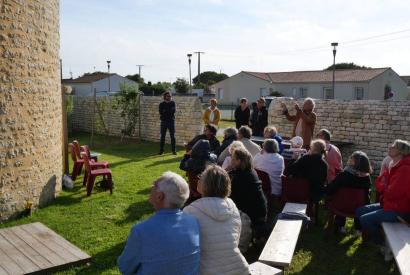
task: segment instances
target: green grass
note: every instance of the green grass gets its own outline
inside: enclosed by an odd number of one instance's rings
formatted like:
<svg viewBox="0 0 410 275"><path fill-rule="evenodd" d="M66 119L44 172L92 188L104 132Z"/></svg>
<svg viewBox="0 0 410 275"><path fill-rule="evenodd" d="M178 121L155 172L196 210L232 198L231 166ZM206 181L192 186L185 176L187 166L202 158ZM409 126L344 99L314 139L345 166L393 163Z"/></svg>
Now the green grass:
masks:
<svg viewBox="0 0 410 275"><path fill-rule="evenodd" d="M218 124L218 127L224 129L230 127L235 127L235 121L233 120L221 119Z"/></svg>
<svg viewBox="0 0 410 275"><path fill-rule="evenodd" d="M88 197L82 184L82 176L78 178L74 189L69 191L62 191L57 199L50 205L35 212L32 216L0 224L0 228L40 221L92 256L93 260L91 264L69 269L59 274L120 274L116 265L116 259L120 254L132 225L149 217L153 212L153 208L147 201L152 181L165 171L170 170L184 175L179 169L179 163L184 151L179 147L178 158L168 153L162 156L156 155L160 146L156 143L133 141L127 141L123 144L119 143L119 139L97 136L92 150L102 153L100 160L109 161L114 177L115 187L113 195L101 190L94 189L92 196ZM371 245L363 246L360 238L354 238L350 235L346 236L337 236L331 235L327 239L322 226L312 227L302 232L296 250L291 266L286 269L285 274L399 274L393 262L385 263L375 246ZM261 247L251 247L246 256L249 262L255 261L261 252ZM89 134L77 134L74 138L78 139L81 144L89 144ZM167 147L166 152L172 151Z"/></svg>

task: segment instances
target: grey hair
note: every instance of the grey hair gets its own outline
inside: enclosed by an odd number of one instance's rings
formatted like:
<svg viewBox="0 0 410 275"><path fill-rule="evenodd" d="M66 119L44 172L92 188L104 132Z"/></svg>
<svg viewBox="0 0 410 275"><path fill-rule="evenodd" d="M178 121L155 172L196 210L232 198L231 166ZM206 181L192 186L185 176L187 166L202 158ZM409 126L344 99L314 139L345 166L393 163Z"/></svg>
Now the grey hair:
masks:
<svg viewBox="0 0 410 275"><path fill-rule="evenodd" d="M171 171L168 171L164 173L163 172L162 176L155 181L157 185L158 190L165 194L165 206L172 208L181 208L189 197L189 187L187 183L183 178L183 177Z"/></svg>
<svg viewBox="0 0 410 275"><path fill-rule="evenodd" d="M236 136L238 132L236 128L230 127L228 129L227 127L224 131L224 135L225 134L228 136Z"/></svg>
<svg viewBox="0 0 410 275"><path fill-rule="evenodd" d="M397 139L393 142L393 145L391 145L395 148L404 156L410 155L410 143L405 140Z"/></svg>
<svg viewBox="0 0 410 275"><path fill-rule="evenodd" d="M304 101L304 103L309 102L312 104L314 110L315 106L315 102L313 98L308 97L308 99L307 97Z"/></svg>
<svg viewBox="0 0 410 275"><path fill-rule="evenodd" d="M241 148L246 149L242 142L240 141L234 141L229 145L228 150L228 151L231 155L233 152L233 151L239 148Z"/></svg>
<svg viewBox="0 0 410 275"><path fill-rule="evenodd" d="M263 144L263 148L265 152L270 153L278 153L279 151L279 147L278 142L274 139L266 139Z"/></svg>

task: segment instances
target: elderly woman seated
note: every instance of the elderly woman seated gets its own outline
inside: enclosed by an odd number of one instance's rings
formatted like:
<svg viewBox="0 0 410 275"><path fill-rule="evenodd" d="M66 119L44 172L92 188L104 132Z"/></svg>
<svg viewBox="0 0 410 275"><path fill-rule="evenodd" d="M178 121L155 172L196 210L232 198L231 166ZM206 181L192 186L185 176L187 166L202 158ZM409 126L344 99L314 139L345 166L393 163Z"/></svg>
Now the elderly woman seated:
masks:
<svg viewBox="0 0 410 275"><path fill-rule="evenodd" d="M381 227L381 222L398 222L398 217L409 220L410 218L410 143L406 141L397 139L389 146L388 154L392 159L388 169L385 170L383 174L376 179L376 188L380 195L380 203L372 204L359 208L356 212L356 216L359 220L364 240L370 239L380 245L384 243L384 239Z"/></svg>
<svg viewBox="0 0 410 275"><path fill-rule="evenodd" d="M230 155L226 157L222 165L222 168L229 172L230 171L233 169L232 162L232 155L234 150L240 148L247 150L246 149L241 141L234 141L228 148L229 154Z"/></svg>
<svg viewBox="0 0 410 275"><path fill-rule="evenodd" d="M229 197L231 190L231 183L228 175L226 171L220 167L212 165L207 167L202 174L198 184L198 192L202 193L202 198L185 207L183 211L197 218L200 226L200 241L201 253L200 266L200 274L249 274L248 263L239 250L238 246L240 237L241 227L241 221L239 211L233 201Z"/></svg>
<svg viewBox="0 0 410 275"><path fill-rule="evenodd" d="M284 149L284 145L282 143L283 140L281 136L279 136L277 130L275 126L270 125L264 128L264 138L267 139L273 139L277 141L279 149L279 154L281 154L282 153Z"/></svg>
<svg viewBox="0 0 410 275"><path fill-rule="evenodd" d="M190 194L186 204L188 204L197 199L201 197L200 193L197 190L198 175L204 171L207 165L216 162L216 155L210 153L210 144L208 140L201 139L192 148L192 150L186 153L180 163L180 169L187 172L188 181L190 190Z"/></svg>

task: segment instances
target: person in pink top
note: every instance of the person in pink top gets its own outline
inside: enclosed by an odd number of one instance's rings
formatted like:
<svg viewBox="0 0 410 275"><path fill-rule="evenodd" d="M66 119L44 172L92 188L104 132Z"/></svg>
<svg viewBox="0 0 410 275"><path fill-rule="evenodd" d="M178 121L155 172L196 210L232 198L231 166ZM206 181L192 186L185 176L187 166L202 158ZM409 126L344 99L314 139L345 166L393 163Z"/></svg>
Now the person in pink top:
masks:
<svg viewBox="0 0 410 275"><path fill-rule="evenodd" d="M330 143L331 138L331 134L329 130L325 129L321 129L317 134L317 138L321 139L325 141L326 145L327 157L326 155L325 159L328 165L327 179L327 183L328 183L334 180L337 174L341 172L343 170L343 166L341 153L339 149L334 145Z"/></svg>

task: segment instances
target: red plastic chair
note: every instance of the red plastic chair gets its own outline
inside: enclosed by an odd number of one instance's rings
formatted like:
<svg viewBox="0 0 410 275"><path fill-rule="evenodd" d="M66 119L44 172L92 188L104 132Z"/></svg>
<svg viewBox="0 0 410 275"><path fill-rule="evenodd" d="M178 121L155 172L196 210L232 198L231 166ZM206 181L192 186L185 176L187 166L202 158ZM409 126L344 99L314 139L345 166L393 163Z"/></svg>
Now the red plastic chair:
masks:
<svg viewBox="0 0 410 275"><path fill-rule="evenodd" d="M271 182L269 176L269 174L261 170L255 169L255 170L257 174L259 179L261 180L262 184L262 188L266 198L269 198L271 194Z"/></svg>
<svg viewBox="0 0 410 275"><path fill-rule="evenodd" d="M310 201L310 187L309 183L306 179L300 178L289 178L291 177L282 176L282 200L285 204L286 202L305 203L309 203Z"/></svg>
<svg viewBox="0 0 410 275"><path fill-rule="evenodd" d="M344 187L339 189L338 189L336 193L331 196L327 199L327 206L329 210L328 225L328 229L331 230L334 228L334 220L336 215L345 217L354 218L355 216L356 209L365 205L368 203L368 190L363 189L359 188L352 188Z"/></svg>
<svg viewBox="0 0 410 275"><path fill-rule="evenodd" d="M109 167L109 163L107 162L97 162L95 159L97 158L92 158L90 152L89 147L86 145L84 145L80 147L81 151L85 153L90 161L90 166L92 170L97 169L105 169ZM87 168L86 169L83 180L83 186L85 186L87 182L88 177L88 173Z"/></svg>
<svg viewBox="0 0 410 275"><path fill-rule="evenodd" d="M73 144L76 157L78 158L76 159L82 159L81 153L80 150L80 146L77 140L73 140L72 144Z"/></svg>
<svg viewBox="0 0 410 275"><path fill-rule="evenodd" d="M201 194L197 191L197 187L199 178L199 175L190 171L188 171L187 170L186 175L188 179L188 183L190 191L189 197L185 205L188 205L194 201L200 198L201 198Z"/></svg>
<svg viewBox="0 0 410 275"><path fill-rule="evenodd" d="M70 153L73 163L73 169L71 175L72 180L75 181L78 175L81 174L82 169L84 162L84 160L82 159L78 159L75 151L75 147L74 144L70 143L69 145L70 149Z"/></svg>
<svg viewBox="0 0 410 275"><path fill-rule="evenodd" d="M111 170L106 168L100 169L92 169L91 166L91 160L90 160L85 152L81 152L82 155L88 176L87 174L87 196L90 196L94 185L95 179L98 176L106 176L108 181L108 187L110 191L111 195L112 194L113 184L112 178L112 174Z"/></svg>

